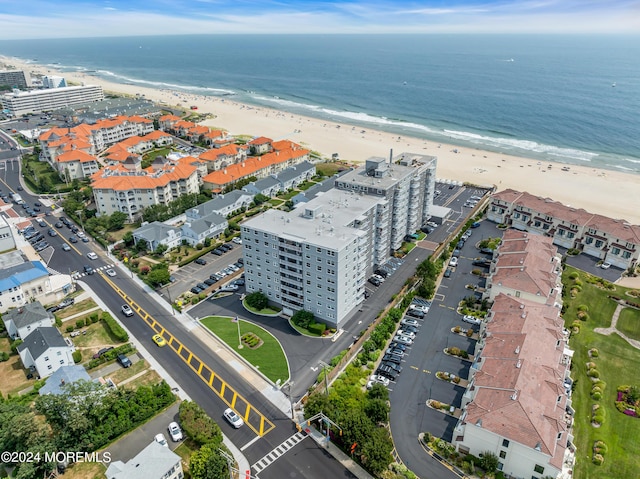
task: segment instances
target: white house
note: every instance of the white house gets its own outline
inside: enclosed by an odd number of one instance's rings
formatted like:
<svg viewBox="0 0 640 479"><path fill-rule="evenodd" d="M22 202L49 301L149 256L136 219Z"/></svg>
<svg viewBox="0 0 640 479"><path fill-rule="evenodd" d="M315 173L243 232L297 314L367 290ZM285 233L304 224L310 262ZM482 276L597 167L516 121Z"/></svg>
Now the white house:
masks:
<svg viewBox="0 0 640 479"><path fill-rule="evenodd" d="M60 367L74 365L72 354L76 349L71 343L67 343L56 327L40 327L29 334L18 348L18 352L25 368L37 371L38 375L42 378L48 377Z"/></svg>
<svg viewBox="0 0 640 479"><path fill-rule="evenodd" d="M136 244L141 240L146 241L149 250L154 251L160 245L166 245L169 249L175 247L180 246L182 242L182 233L180 229L156 221L140 227L133 232L133 237Z"/></svg>
<svg viewBox="0 0 640 479"><path fill-rule="evenodd" d="M19 338L24 339L32 332L41 327L50 327L54 325L55 321L54 316L47 312L39 302L30 302L22 306L10 310L3 314L3 320L9 336L13 339Z"/></svg>
<svg viewBox="0 0 640 479"><path fill-rule="evenodd" d="M181 463L181 457L166 447L154 441L127 463L120 461L115 461L110 464L105 474L107 479L182 479L184 476Z"/></svg>
<svg viewBox="0 0 640 479"><path fill-rule="evenodd" d="M212 213L200 219L190 220L183 224L181 228L182 238L186 240L192 247L199 243L203 243L206 238L218 238L223 234L228 225L228 223L225 217L216 213Z"/></svg>

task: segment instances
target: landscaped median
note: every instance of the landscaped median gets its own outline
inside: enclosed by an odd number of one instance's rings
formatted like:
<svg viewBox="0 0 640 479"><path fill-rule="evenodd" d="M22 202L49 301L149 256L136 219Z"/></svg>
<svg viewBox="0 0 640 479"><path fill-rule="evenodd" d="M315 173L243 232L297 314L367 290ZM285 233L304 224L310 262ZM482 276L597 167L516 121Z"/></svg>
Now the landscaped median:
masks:
<svg viewBox="0 0 640 479"><path fill-rule="evenodd" d="M275 383L279 380L283 383L289 378L289 368L285 353L277 339L265 329L253 323L237 318L226 316L209 316L200 320L201 324L207 328L271 381Z"/></svg>

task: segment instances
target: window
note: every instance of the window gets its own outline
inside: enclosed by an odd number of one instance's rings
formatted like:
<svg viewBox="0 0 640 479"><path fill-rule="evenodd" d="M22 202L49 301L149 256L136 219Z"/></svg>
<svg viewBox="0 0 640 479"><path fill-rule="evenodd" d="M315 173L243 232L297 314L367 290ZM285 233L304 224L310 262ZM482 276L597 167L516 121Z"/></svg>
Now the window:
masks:
<svg viewBox="0 0 640 479"><path fill-rule="evenodd" d="M541 474L544 473L544 467L543 467L539 465L535 465L534 470L534 472Z"/></svg>
<svg viewBox="0 0 640 479"><path fill-rule="evenodd" d="M47 368L49 370L53 369L52 368L52 365L48 365Z"/></svg>
<svg viewBox="0 0 640 479"><path fill-rule="evenodd" d="M537 220L534 222L534 226L536 227L540 227L541 226L541 222Z"/></svg>
<svg viewBox="0 0 640 479"><path fill-rule="evenodd" d="M612 254L615 255L619 255L620 253L620 249L616 247L613 247L612 250Z"/></svg>
<svg viewBox="0 0 640 479"><path fill-rule="evenodd" d="M64 360L60 360L60 364L63 365L65 364L65 361Z"/></svg>
<svg viewBox="0 0 640 479"><path fill-rule="evenodd" d="M601 240L597 240L595 243L596 248L601 248L603 244L603 241Z"/></svg>
<svg viewBox="0 0 640 479"><path fill-rule="evenodd" d="M49 361L49 357L47 356L45 357L44 358L45 361Z"/></svg>
<svg viewBox="0 0 640 479"><path fill-rule="evenodd" d="M507 457L506 456L507 452L503 450L501 452L500 450L499 457L503 459Z"/></svg>
<svg viewBox="0 0 640 479"><path fill-rule="evenodd" d="M503 439L502 443L502 447L508 448L510 443L510 441L506 439Z"/></svg>
<svg viewBox="0 0 640 479"><path fill-rule="evenodd" d="M593 238L591 237L587 237L585 241L586 244L592 244L593 242Z"/></svg>

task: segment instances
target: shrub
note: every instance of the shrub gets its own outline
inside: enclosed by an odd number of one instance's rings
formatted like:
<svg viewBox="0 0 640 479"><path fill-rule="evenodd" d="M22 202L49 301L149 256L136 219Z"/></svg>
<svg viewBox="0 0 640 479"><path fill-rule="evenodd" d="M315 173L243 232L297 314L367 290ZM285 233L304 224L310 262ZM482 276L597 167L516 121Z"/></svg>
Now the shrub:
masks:
<svg viewBox="0 0 640 479"><path fill-rule="evenodd" d="M16 339L12 341L10 347L11 351L13 354L17 353L17 349L23 342L23 340L21 339Z"/></svg>
<svg viewBox="0 0 640 479"><path fill-rule="evenodd" d="M108 332L117 340L123 342L127 341L129 338L127 333L122 327L110 314L106 312L102 314L102 319L104 322Z"/></svg>
<svg viewBox="0 0 640 479"><path fill-rule="evenodd" d="M312 322L314 318L313 313L303 310L297 310L291 318L291 321L298 326L305 329L309 327Z"/></svg>
<svg viewBox="0 0 640 479"><path fill-rule="evenodd" d="M590 357L594 358L598 358L599 354L599 353L598 349L594 348L591 348L589 351L589 353Z"/></svg>
<svg viewBox="0 0 640 479"><path fill-rule="evenodd" d="M80 328L84 327L85 324L84 319L78 319L75 324L76 324L76 328L80 329Z"/></svg>
<svg viewBox="0 0 640 479"><path fill-rule="evenodd" d="M594 454L592 460L593 464L600 466L604 461L604 457L600 454Z"/></svg>
<svg viewBox="0 0 640 479"><path fill-rule="evenodd" d="M594 368L592 369L590 369L587 374L589 377L598 378L600 377L600 374L598 370Z"/></svg>
<svg viewBox="0 0 640 479"><path fill-rule="evenodd" d="M9 353L2 351L4 352L0 352L0 362L4 362L8 360L10 356Z"/></svg>
<svg viewBox="0 0 640 479"><path fill-rule="evenodd" d="M77 350L72 353L72 357L74 361L75 364L77 364L81 362L82 358L82 352L79 350Z"/></svg>
<svg viewBox="0 0 640 479"><path fill-rule="evenodd" d="M255 309L260 310L265 309L268 305L268 298L265 294L260 291L256 291L247 295L245 299L247 305Z"/></svg>
<svg viewBox="0 0 640 479"><path fill-rule="evenodd" d="M468 337L471 337L474 333L475 332L471 329L468 329L466 333L467 338Z"/></svg>
<svg viewBox="0 0 640 479"><path fill-rule="evenodd" d="M66 332L69 333L74 331L75 327L72 325L68 325L66 328Z"/></svg>
<svg viewBox="0 0 640 479"><path fill-rule="evenodd" d="M217 448L222 442L222 434L218 425L206 413L198 404L190 401L183 401L180 405L179 409L180 423L186 435L190 438L199 446L206 444L212 444Z"/></svg>
<svg viewBox="0 0 640 479"><path fill-rule="evenodd" d="M594 452L602 454L605 454L608 450L608 449L605 442L601 440L597 440L594 444Z"/></svg>
<svg viewBox="0 0 640 479"><path fill-rule="evenodd" d="M569 279L573 280L577 279L579 275L578 274L578 273L574 271L575 272L572 272L569 276L568 275Z"/></svg>
<svg viewBox="0 0 640 479"><path fill-rule="evenodd" d="M93 314L90 316L90 320L92 324L98 322L99 318L98 314Z"/></svg>
<svg viewBox="0 0 640 479"><path fill-rule="evenodd" d="M309 332L320 335L322 335L326 329L326 324L322 323L312 323L308 325L308 328Z"/></svg>
<svg viewBox="0 0 640 479"><path fill-rule="evenodd" d="M602 394L600 391L596 391L591 393L591 398L595 400L600 400L602 396Z"/></svg>
<svg viewBox="0 0 640 479"><path fill-rule="evenodd" d="M587 305L582 304L577 307L578 312L579 311L581 311L588 312L589 309Z"/></svg>

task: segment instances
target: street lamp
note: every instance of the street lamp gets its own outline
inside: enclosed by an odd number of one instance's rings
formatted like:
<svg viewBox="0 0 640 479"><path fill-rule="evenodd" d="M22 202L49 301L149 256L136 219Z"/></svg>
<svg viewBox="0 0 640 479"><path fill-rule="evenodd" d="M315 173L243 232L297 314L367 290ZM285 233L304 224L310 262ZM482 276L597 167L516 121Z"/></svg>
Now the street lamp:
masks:
<svg viewBox="0 0 640 479"><path fill-rule="evenodd" d="M81 227L84 233L83 218L83 214L84 210L77 210L76 213L79 217L81 225Z"/></svg>
<svg viewBox="0 0 640 479"><path fill-rule="evenodd" d="M325 383L325 394L328 395L328 369L330 369L329 365L323 361L318 361L318 364L323 367Z"/></svg>
<svg viewBox="0 0 640 479"><path fill-rule="evenodd" d="M295 418L293 403L292 392L292 387L295 383L294 381L290 381L287 383L288 387L288 396L290 404L291 412L291 419L294 420Z"/></svg>
<svg viewBox="0 0 640 479"><path fill-rule="evenodd" d="M175 315L175 311L171 297L169 288L169 284L168 282L165 286L165 287L169 301L172 313L172 315Z"/></svg>

